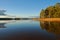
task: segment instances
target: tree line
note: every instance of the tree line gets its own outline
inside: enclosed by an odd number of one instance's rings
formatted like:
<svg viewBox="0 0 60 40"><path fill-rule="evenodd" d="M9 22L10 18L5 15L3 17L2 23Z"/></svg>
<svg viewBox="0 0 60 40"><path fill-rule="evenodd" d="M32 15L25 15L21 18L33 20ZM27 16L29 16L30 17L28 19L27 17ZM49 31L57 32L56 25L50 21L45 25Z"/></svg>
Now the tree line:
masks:
<svg viewBox="0 0 60 40"><path fill-rule="evenodd" d="M42 9L40 14L40 18L60 18L60 3L56 3L54 6L50 6L45 9Z"/></svg>

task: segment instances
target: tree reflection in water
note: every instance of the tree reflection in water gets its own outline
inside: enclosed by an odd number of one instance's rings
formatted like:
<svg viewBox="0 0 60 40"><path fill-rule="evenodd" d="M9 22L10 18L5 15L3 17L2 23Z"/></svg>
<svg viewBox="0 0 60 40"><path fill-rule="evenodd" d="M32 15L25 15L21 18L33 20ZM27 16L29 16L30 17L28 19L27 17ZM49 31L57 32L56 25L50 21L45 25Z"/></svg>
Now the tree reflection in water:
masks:
<svg viewBox="0 0 60 40"><path fill-rule="evenodd" d="M42 29L44 29L48 32L55 33L53 34L59 35L60 33L60 22L42 22L41 20L40 25Z"/></svg>
<svg viewBox="0 0 60 40"><path fill-rule="evenodd" d="M0 28L6 28L5 25L7 23L0 23Z"/></svg>
<svg viewBox="0 0 60 40"><path fill-rule="evenodd" d="M5 24L12 22L16 22L12 20L0 20L0 28L6 28Z"/></svg>
<svg viewBox="0 0 60 40"><path fill-rule="evenodd" d="M47 32L52 33L56 35L56 40L60 40L60 22L50 22L46 21L46 22L41 21L40 24L41 28L46 30Z"/></svg>

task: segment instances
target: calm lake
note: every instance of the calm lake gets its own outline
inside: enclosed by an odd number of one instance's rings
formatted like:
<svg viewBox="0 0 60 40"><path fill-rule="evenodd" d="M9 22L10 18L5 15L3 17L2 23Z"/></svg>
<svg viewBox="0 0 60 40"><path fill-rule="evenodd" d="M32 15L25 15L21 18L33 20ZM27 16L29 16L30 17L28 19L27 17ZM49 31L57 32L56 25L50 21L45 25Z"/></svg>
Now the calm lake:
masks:
<svg viewBox="0 0 60 40"><path fill-rule="evenodd" d="M60 40L60 22L43 22L30 20L18 20L20 21L11 20L3 21L5 20L1 21L0 22L0 40Z"/></svg>

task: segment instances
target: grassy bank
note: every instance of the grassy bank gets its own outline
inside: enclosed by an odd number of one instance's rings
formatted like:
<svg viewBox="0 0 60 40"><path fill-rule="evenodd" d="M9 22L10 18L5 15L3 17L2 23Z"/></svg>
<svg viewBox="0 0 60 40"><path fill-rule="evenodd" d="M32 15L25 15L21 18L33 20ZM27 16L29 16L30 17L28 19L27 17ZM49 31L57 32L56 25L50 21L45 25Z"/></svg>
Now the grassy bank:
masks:
<svg viewBox="0 0 60 40"><path fill-rule="evenodd" d="M60 18L33 18L33 20L45 21L60 21Z"/></svg>

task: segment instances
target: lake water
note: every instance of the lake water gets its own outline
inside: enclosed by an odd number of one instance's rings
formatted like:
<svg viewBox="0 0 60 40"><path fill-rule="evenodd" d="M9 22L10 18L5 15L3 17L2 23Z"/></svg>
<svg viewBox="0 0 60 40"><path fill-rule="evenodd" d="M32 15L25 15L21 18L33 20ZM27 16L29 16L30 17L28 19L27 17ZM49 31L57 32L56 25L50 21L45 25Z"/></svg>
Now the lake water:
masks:
<svg viewBox="0 0 60 40"><path fill-rule="evenodd" d="M0 21L0 40L60 40L60 22L42 22L38 21L26 20L14 21L10 20L12 21L9 20L7 21Z"/></svg>

